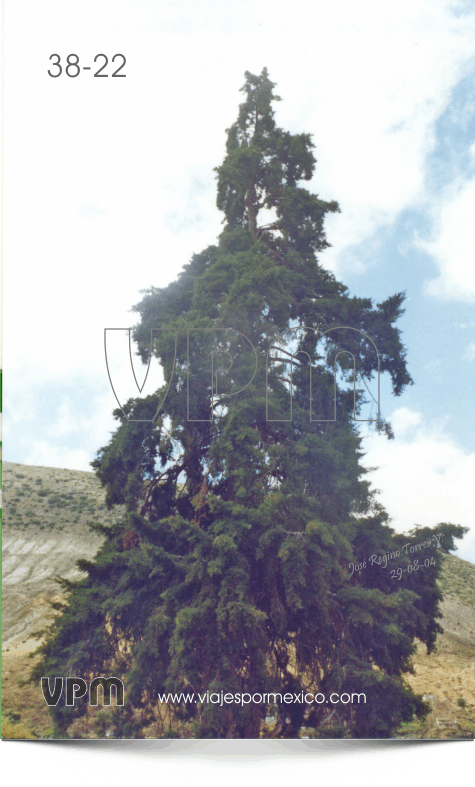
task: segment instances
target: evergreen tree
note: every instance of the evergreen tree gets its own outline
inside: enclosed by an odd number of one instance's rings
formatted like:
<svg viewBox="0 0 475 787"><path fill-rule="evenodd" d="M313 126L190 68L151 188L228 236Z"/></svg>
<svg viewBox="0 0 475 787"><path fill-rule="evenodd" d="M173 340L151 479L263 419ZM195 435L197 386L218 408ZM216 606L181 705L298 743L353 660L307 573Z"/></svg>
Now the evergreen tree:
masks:
<svg viewBox="0 0 475 787"><path fill-rule="evenodd" d="M218 207L224 214L224 228L216 244L195 255L174 282L162 289L150 288L134 310L141 316L134 333L142 360L147 364L150 351L163 367L166 384L152 396L132 399L114 413L119 428L92 464L107 492L108 506L125 504L127 515L121 526L101 528L106 540L94 561L78 561L87 578L75 583L62 583L71 595L41 648L42 658L32 675L122 676L126 687L126 706L115 714L115 735L138 735L156 716L158 692L282 693L366 693L366 704L274 702L277 721L271 732L262 726L272 703L175 703L170 717L198 737L296 737L304 726L317 735L384 737L426 707L404 681L417 637L432 651L439 626L437 578L441 552L434 536L443 534L449 549L465 530L448 524L399 536L389 527L387 514L375 500L364 470L357 421L366 399L360 381L387 371L396 396L411 382L396 322L402 312L403 292L375 305L370 299L355 298L316 258L328 245L324 230L325 215L340 210L337 203L322 200L299 184L312 178L316 161L310 134L291 134L277 127L272 103L279 100L265 68L259 77L247 72L238 119L227 132L226 158L217 170ZM60 734L87 708L84 702L68 708L60 702L52 711ZM391 568L412 566L420 541L429 564L391 579ZM379 421L379 428L391 436L390 427Z"/></svg>

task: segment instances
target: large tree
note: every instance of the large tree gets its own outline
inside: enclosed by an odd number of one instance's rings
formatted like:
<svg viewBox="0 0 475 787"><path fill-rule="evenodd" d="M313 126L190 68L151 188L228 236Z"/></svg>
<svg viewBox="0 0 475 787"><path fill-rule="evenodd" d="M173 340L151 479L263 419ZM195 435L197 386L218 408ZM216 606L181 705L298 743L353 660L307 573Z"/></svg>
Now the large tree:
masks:
<svg viewBox="0 0 475 787"><path fill-rule="evenodd" d="M166 384L152 396L133 398L113 413L120 424L108 445L101 449L92 465L107 491L108 505L125 505L127 513L121 526L101 529L106 539L94 562L78 561L88 576L76 583L64 583L71 596L47 636L35 675L118 675L126 682L126 707L114 717L116 735L138 735L156 717L158 692L294 693L366 693L365 704L275 702L276 723L270 731L262 726L269 704L172 703L170 718L191 735L213 737L297 736L304 726L317 735L388 736L402 722L425 708L402 678L409 669L416 637L432 650L439 627L437 578L440 551L433 536L444 532L446 549L463 530L449 525L401 536L394 533L366 478L356 417L361 416L369 379L388 372L396 396L411 382L396 322L402 311L402 292L376 305L369 299L356 298L321 265L317 256L328 246L324 230L325 214L340 210L337 203L322 200L300 184L312 178L316 162L310 135L288 133L275 125L273 85L265 68L259 77L247 72L237 121L227 131L226 157L217 171L218 207L224 214L224 228L216 244L193 256L175 282L162 289L149 288L134 310L141 316L134 333L142 360L147 364L150 351L163 367ZM415 562L409 548L423 541L428 565L391 579L391 566L369 559L394 554L393 565L404 568ZM60 735L87 707L80 703L73 709L60 703L52 710ZM391 437L390 428L379 419L377 427Z"/></svg>

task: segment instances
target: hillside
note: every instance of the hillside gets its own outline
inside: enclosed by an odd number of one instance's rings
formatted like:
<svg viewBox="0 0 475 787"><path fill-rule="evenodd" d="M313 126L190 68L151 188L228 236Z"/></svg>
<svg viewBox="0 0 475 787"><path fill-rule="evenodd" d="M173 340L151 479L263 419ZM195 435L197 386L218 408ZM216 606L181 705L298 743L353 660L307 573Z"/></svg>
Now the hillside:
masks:
<svg viewBox="0 0 475 787"><path fill-rule="evenodd" d="M51 721L39 687L29 686L22 688L18 682L25 679L31 667L30 655L37 648L37 641L32 638L33 633L42 629L51 619L50 601L61 601L63 597L55 580L57 575L73 580L81 576L75 565L77 558L94 558L102 541L101 537L90 530L88 523L114 524L120 517L121 511L108 512L105 503L105 494L93 473L52 468L28 466L3 461L2 477L2 736L25 737L25 728L42 735L47 734L51 727Z"/></svg>
<svg viewBox="0 0 475 787"><path fill-rule="evenodd" d="M420 644L414 658L415 674L407 676L407 680L416 692L427 696L432 711L426 722L404 725L401 734L412 737L455 737L475 735L475 565L450 554L444 556L443 571L439 581L444 597L441 605L443 634L438 636L436 652L428 656L425 648ZM438 725L437 719L454 720L457 726L452 729Z"/></svg>
<svg viewBox="0 0 475 787"><path fill-rule="evenodd" d="M102 539L88 528L89 523L111 524L120 519L121 510L107 511L104 492L93 473L29 466L4 462L2 475L3 501L2 526L2 715L6 720L2 729L3 736L22 737L29 731L41 736L47 735L52 725L39 686L20 687L19 681L25 678L31 666L30 655L38 645L32 634L43 628L52 617L49 601L62 599L55 577L77 578L81 575L74 564L78 558L94 558ZM442 605L444 634L437 639L437 653L428 656L421 645L414 659L415 674L406 677L418 693L432 696L433 713L425 722L405 725L399 735L406 737L460 737L475 734L475 565L449 554L444 557L444 567L440 582L444 597ZM437 719L453 719L457 725L451 729L438 726Z"/></svg>

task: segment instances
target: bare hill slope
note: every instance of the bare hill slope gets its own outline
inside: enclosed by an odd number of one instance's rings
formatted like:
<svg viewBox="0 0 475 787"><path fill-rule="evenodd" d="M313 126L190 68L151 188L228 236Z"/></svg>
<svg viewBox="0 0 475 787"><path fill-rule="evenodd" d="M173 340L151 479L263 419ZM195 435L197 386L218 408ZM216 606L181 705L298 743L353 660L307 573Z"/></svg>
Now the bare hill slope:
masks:
<svg viewBox="0 0 475 787"><path fill-rule="evenodd" d="M107 511L104 491L93 473L29 466L4 462L2 476L3 509L2 520L2 711L16 720L19 713L24 726L43 735L51 725L44 701L38 687L20 688L19 681L25 678L31 666L28 656L38 646L32 635L51 620L51 608L48 601L61 599L60 589L53 579L58 575L72 580L81 575L75 564L78 558L93 558L103 540L89 529L88 523L112 524L121 518L121 510ZM440 582L444 597L442 604L444 634L438 638L436 653L428 657L421 645L414 659L415 674L406 677L418 693L432 696L433 712L427 722L408 725L400 732L405 736L442 737L475 734L475 565L449 554L444 557L444 567ZM456 727L449 729L437 725L439 718L454 719Z"/></svg>

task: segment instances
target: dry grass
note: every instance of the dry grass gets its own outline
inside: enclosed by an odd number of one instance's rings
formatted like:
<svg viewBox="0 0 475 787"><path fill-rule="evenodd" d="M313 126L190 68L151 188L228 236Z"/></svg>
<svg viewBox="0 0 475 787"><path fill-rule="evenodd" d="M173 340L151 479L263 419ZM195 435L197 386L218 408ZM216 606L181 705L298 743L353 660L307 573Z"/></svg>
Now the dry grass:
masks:
<svg viewBox="0 0 475 787"><path fill-rule="evenodd" d="M405 678L417 693L437 695L432 715L424 722L414 721L401 727L397 736L449 738L475 736L475 566L452 555L444 556L440 586L444 594L442 626L447 630L437 640L437 652L428 656L421 644L414 658L415 675ZM4 511L3 520L3 536L15 535L41 545L50 538L55 543L65 539L83 547L87 522L93 521L109 525L120 519L121 511L108 512L104 502L104 493L94 475L78 471L61 470L4 463L3 478ZM5 602L15 607L17 617L31 615L35 627L26 626L23 634L15 635L2 654L2 737L7 738L22 738L49 737L52 733L52 722L39 686L21 684L32 668L31 652L37 647L37 641L30 639L31 631L41 627L36 623L48 614L48 598L59 590L50 588L51 582L38 589L34 586L27 603L21 600L20 589L7 591ZM97 737L97 723L94 716L101 714L99 709L77 724L74 732L81 737ZM142 732L148 737L162 735L165 726L170 733L170 719L166 714ZM438 716L457 720L457 730L439 730L435 721ZM80 555L76 549L71 551L71 569ZM185 729L175 729L174 734L186 734ZM51 556L60 554L56 545ZM19 624L12 616L12 627Z"/></svg>
<svg viewBox="0 0 475 787"><path fill-rule="evenodd" d="M21 686L22 681L26 680L33 664L30 655L38 645L35 641L29 640L26 644L22 643L13 648L7 653L2 653L2 737L25 737L21 735L14 735L9 733L15 731L19 732L21 727L30 730L30 737L49 737L52 731L52 722L39 685L27 684L25 687ZM11 714L20 716L20 724L8 721ZM3 729L4 718L8 725L6 733Z"/></svg>

